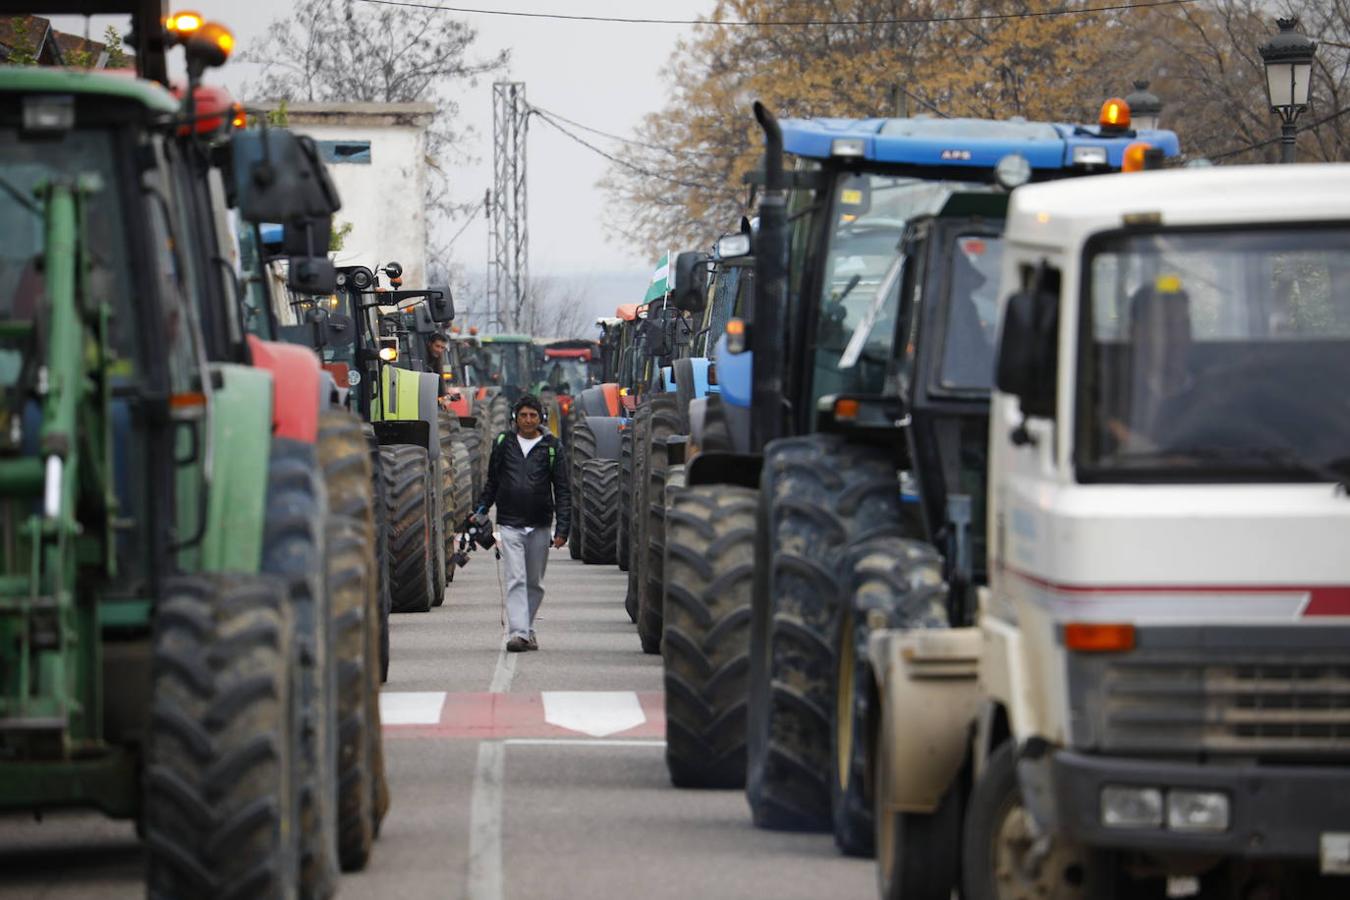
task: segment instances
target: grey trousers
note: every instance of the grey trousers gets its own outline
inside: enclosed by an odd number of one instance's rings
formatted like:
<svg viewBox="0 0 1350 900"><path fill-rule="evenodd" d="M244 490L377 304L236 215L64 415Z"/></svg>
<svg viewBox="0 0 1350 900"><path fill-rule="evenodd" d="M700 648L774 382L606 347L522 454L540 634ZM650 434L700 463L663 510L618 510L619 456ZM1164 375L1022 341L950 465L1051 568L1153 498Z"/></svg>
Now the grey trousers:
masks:
<svg viewBox="0 0 1350 900"><path fill-rule="evenodd" d="M542 583L546 567L552 535L549 527L535 527L527 534L525 529L508 526L499 526L500 540L506 575L506 605L508 637L528 637L545 593Z"/></svg>

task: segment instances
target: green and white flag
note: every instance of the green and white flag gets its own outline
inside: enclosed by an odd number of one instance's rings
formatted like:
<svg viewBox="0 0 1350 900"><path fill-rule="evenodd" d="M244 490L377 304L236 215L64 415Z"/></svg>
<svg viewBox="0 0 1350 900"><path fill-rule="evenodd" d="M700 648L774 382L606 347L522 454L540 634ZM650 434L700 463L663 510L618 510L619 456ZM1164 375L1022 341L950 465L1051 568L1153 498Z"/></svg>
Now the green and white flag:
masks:
<svg viewBox="0 0 1350 900"><path fill-rule="evenodd" d="M673 288L673 273L670 266L672 254L668 252L659 261L650 282L643 301L645 303L662 298Z"/></svg>

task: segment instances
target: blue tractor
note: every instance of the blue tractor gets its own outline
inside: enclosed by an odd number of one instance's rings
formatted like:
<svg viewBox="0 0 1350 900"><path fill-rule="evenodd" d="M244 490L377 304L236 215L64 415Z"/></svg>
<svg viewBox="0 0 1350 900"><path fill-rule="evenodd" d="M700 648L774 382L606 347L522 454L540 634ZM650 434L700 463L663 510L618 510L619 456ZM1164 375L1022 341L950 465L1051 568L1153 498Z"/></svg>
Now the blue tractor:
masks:
<svg viewBox="0 0 1350 900"><path fill-rule="evenodd" d="M965 119L778 120L759 104L755 108L766 141L758 231L754 238L753 298L728 320L713 352L719 392L694 407L684 488L671 492L666 513L662 649L667 703L667 764L676 786L745 787L754 820L760 827L835 831L846 851L871 852L871 801L856 779L848 733L841 765L836 757L835 707L852 705L852 676L839 677L841 609L851 601L848 553L868 538L920 527L943 531L945 522L927 521L907 442L911 419L905 404L917 312L954 280L921 278L916 228L940 216L943 260L957 253L979 268L994 258L1007 192L1022 183L1117 172L1178 154L1172 131L1130 129L1127 120L1105 116L1099 126ZM882 599L871 621L889 622L904 598ZM981 314L992 324L992 305Z"/></svg>

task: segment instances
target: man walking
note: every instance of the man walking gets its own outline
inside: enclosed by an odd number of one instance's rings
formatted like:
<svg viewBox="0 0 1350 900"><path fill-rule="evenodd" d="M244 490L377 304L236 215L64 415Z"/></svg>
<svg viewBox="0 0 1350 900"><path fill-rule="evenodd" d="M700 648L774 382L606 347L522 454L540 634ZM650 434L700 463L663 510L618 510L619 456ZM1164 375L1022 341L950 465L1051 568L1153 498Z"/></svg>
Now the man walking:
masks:
<svg viewBox="0 0 1350 900"><path fill-rule="evenodd" d="M504 432L496 437L489 463L487 479L476 508L485 513L495 502L502 555L507 572L506 601L509 636L506 648L510 653L539 649L533 625L545 592L542 583L550 546L550 529L553 525L551 547L558 548L566 544L570 523L570 496L566 465L558 438L542 430L542 408L536 397L525 395L513 407L516 433Z"/></svg>

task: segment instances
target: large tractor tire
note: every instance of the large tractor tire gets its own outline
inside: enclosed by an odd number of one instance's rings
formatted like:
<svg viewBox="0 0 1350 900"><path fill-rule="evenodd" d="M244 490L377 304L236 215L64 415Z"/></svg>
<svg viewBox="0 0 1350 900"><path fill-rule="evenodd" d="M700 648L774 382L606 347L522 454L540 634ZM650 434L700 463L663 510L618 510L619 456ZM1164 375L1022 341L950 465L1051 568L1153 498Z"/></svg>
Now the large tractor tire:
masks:
<svg viewBox="0 0 1350 900"><path fill-rule="evenodd" d="M838 561L844 545L865 537L899 533L899 487L894 463L882 449L849 444L834 434L775 440L766 450L759 500L748 722L747 797L757 826L785 830L831 830L831 709L836 700L834 634L840 605L847 599Z"/></svg>
<svg viewBox="0 0 1350 900"><path fill-rule="evenodd" d="M460 481L468 475L459 469L455 449L458 445L456 437L460 429L457 417L441 409L438 414L438 436L441 476L438 530L439 537L438 556L442 563L443 583L432 606L441 606L448 591L448 585L453 582L455 566L452 561L455 550L456 525L461 519L455 518L459 501L457 489Z"/></svg>
<svg viewBox="0 0 1350 900"><path fill-rule="evenodd" d="M489 405L487 400L475 402L475 414L477 418L476 429L479 439L480 454L479 461L478 488L477 493L481 493L482 487L486 484L487 474L495 439L500 432L493 430L493 424L489 416Z"/></svg>
<svg viewBox="0 0 1350 900"><path fill-rule="evenodd" d="M263 572L284 578L296 625L293 669L303 722L300 744L300 775L301 896L324 899L335 893L338 874L337 845L337 668L334 649L334 625L326 583L327 562L325 525L328 504L315 445L287 439L274 439L270 463L262 558Z"/></svg>
<svg viewBox="0 0 1350 900"><path fill-rule="evenodd" d="M631 528L631 513L632 505L628 499L632 490L633 443L632 438L632 430L631 425L622 431L620 443L619 494L620 498L618 530L616 540L616 550L617 562L620 570L626 572L629 567Z"/></svg>
<svg viewBox="0 0 1350 900"><path fill-rule="evenodd" d="M496 435L511 429L512 424L511 417L511 404L503 393L497 393L491 399L488 405L487 414L494 441Z"/></svg>
<svg viewBox="0 0 1350 900"><path fill-rule="evenodd" d="M707 399L704 418L702 451L732 452L734 447L723 404L726 400L719 394L710 394Z"/></svg>
<svg viewBox="0 0 1350 900"><path fill-rule="evenodd" d="M378 624L377 647L379 659L379 675L381 683L387 682L390 662L389 618L392 607L392 592L388 556L389 532L388 515L381 449L372 426L367 422L362 428L367 445L373 485L374 543L377 576Z"/></svg>
<svg viewBox="0 0 1350 900"><path fill-rule="evenodd" d="M744 786L747 687L756 511L755 491L721 484L672 489L666 517L666 585L664 628L662 640L667 729L666 760L672 782L676 787L733 788Z"/></svg>
<svg viewBox="0 0 1350 900"><path fill-rule="evenodd" d="M849 546L841 564L845 588L845 602L840 606L834 638L836 650L836 699L833 705L831 804L834 835L837 846L846 854L865 857L873 855L876 826L868 773L869 740L882 711L875 707L877 696L867 650L874 624L893 629L944 628L948 626L945 603L947 595L940 556L930 544L892 536L866 538Z"/></svg>
<svg viewBox="0 0 1350 900"><path fill-rule="evenodd" d="M427 612L432 608L438 588L435 575L435 556L431 472L425 448L414 445L387 445L381 448L387 517L389 524L389 564L393 612Z"/></svg>
<svg viewBox="0 0 1350 900"><path fill-rule="evenodd" d="M625 608L632 622L636 624L639 619L640 586L645 557L644 548L645 519L641 475L645 458L646 435L651 419L651 405L643 403L636 409L632 422L633 470L628 495L623 501L629 504L630 532L628 579Z"/></svg>
<svg viewBox="0 0 1350 900"><path fill-rule="evenodd" d="M539 399L544 412L544 428L560 440L564 435L563 415L560 403L556 394L549 389L540 393Z"/></svg>
<svg viewBox="0 0 1350 900"><path fill-rule="evenodd" d="M614 564L617 543L614 510L619 501L618 461L610 459L590 459L581 465L580 480L573 488L579 491L582 521L582 561L587 564Z"/></svg>
<svg viewBox="0 0 1350 900"><path fill-rule="evenodd" d="M298 738L300 709L291 674L294 639L286 584L275 576L209 575L165 578L153 618L151 716L146 737L142 823L147 851L147 892L150 897L221 899L229 897L285 898L297 895L299 879Z"/></svg>
<svg viewBox="0 0 1350 900"><path fill-rule="evenodd" d="M578 422L573 432L574 440L571 455L569 477L572 488L571 497L571 525L569 533L569 553L572 559L582 560L584 541L584 522L581 503L582 465L596 456L596 437L583 417Z"/></svg>
<svg viewBox="0 0 1350 900"><path fill-rule="evenodd" d="M649 654L659 653L662 629L664 584L663 579L665 487L668 464L667 440L679 432L681 421L674 392L652 395L650 422L646 432L645 451L638 487L643 493L640 507L646 519L643 528L643 569L639 593L637 629L643 651Z"/></svg>
<svg viewBox="0 0 1350 900"><path fill-rule="evenodd" d="M337 795L339 864L344 871L358 871L366 866L374 840L374 770L371 757L379 735L372 735L371 708L378 708L378 695L371 699L373 680L367 667L368 630L377 626L368 616L374 607L373 560L365 531L359 520L346 516L330 516L328 526L328 565L327 582L336 635L335 658L338 669L338 791Z"/></svg>
<svg viewBox="0 0 1350 900"><path fill-rule="evenodd" d="M328 410L321 413L318 449L329 501L328 556L328 589L334 626L338 687L338 860L344 872L363 869L368 859L375 827L374 799L388 788L384 782L383 747L378 705L381 673L379 571L375 551L375 483L362 422L344 410Z"/></svg>
<svg viewBox="0 0 1350 900"><path fill-rule="evenodd" d="M461 428L457 437L458 442L465 448L469 461L468 471L470 476L469 491L471 496L470 507L482 491L485 468L484 453L484 446L481 432L476 428Z"/></svg>

